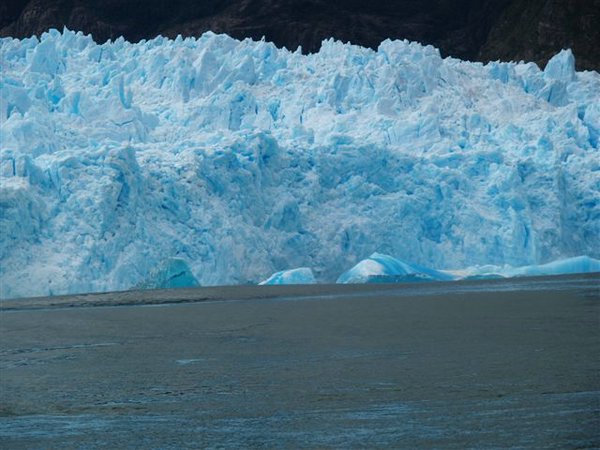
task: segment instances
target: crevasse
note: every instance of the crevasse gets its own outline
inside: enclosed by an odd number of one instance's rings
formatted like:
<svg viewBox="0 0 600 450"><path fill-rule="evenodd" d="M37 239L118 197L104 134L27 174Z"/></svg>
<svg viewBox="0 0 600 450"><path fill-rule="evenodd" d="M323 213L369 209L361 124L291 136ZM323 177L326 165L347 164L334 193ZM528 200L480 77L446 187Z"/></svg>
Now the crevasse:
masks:
<svg viewBox="0 0 600 450"><path fill-rule="evenodd" d="M573 55L567 49L553 58L543 72L533 63L472 63L441 57L435 48L405 41L384 41L376 51L328 40L318 53L308 55L277 48L272 44L207 33L197 39L155 39L134 45L121 39L101 45L81 33L50 31L38 39L0 39L0 124L0 296L11 297L125 289L137 286L175 257L188 265L191 277L206 285L258 282L274 272L295 267L310 267L318 281L335 281L340 274L376 251L431 267L450 269L483 264L522 266L578 255L600 256L600 161L598 147L600 132L600 75L596 72L575 72Z"/></svg>

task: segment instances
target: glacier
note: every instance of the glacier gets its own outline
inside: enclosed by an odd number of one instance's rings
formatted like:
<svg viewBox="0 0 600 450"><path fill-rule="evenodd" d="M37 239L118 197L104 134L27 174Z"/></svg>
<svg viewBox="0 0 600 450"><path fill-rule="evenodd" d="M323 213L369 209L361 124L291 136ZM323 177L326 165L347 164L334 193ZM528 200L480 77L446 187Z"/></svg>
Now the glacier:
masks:
<svg viewBox="0 0 600 450"><path fill-rule="evenodd" d="M239 40L209 32L197 38L155 39L134 44L121 38L101 45L80 32L50 30L38 39L0 38L0 298L128 289L146 283L170 257L185 262L192 277L201 285L257 283L273 272L296 267L311 267L317 282L334 282L344 271L375 252L396 256L423 266L454 269L478 265L527 266L582 255L598 258L600 227L600 75L596 72L576 72L572 52L564 49L542 70L532 63L473 63L442 57L436 48L406 41L383 41L376 51L327 39L314 55L278 48L266 41Z"/></svg>
<svg viewBox="0 0 600 450"><path fill-rule="evenodd" d="M180 258L167 258L159 263L155 268L151 269L146 279L134 287L140 289L163 289L185 287L195 287L200 285L192 273L186 261Z"/></svg>
<svg viewBox="0 0 600 450"><path fill-rule="evenodd" d="M280 285L303 284L315 284L316 282L312 269L303 267L304 268L300 268L287 270L276 272L267 279L259 283L261 285Z"/></svg>

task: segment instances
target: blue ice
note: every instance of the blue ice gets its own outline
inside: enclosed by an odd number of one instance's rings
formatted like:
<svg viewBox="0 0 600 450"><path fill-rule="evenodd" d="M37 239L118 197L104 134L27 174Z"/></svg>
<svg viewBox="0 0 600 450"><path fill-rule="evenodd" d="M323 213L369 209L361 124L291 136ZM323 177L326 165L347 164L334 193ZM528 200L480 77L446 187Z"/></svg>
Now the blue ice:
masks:
<svg viewBox="0 0 600 450"><path fill-rule="evenodd" d="M310 268L298 268L289 270L276 272L267 279L258 284L265 285L280 285L303 284L315 284L316 281L312 271Z"/></svg>
<svg viewBox="0 0 600 450"><path fill-rule="evenodd" d="M518 267L541 264L578 254L599 259L600 211L600 73L576 71L572 51L562 51L542 70L533 63L473 63L442 57L437 49L414 42L385 40L376 51L327 39L317 53L308 55L277 48L272 44L211 33L174 41L162 37L134 44L121 39L100 44L79 32L53 30L36 39L0 38L0 298L130 289L160 279L153 285L165 287L180 279L205 285L257 283L282 268L311 267L317 282L335 282L340 274L379 249L402 259L425 278L437 278L422 267L454 269L485 265ZM169 258L181 258L188 267L181 278L170 276L181 272ZM405 266L392 264L386 270L402 278Z"/></svg>

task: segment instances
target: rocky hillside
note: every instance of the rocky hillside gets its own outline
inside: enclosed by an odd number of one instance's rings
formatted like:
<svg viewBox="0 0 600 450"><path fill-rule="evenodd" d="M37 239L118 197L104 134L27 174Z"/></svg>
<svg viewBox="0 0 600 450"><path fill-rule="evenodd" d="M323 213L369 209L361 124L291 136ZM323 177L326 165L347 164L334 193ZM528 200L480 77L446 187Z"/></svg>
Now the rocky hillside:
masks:
<svg viewBox="0 0 600 450"><path fill-rule="evenodd" d="M574 51L579 69L600 69L600 0L371 0L367 2L359 0L205 0L201 1L171 0L28 0L3 0L0 4L0 36L24 37L41 33L52 27L61 29L65 27L90 33L100 42L122 36L133 42L161 34L173 37L179 34L197 36L208 30L227 33L237 38L250 37L259 39L263 36L279 45L294 49L301 45L304 52L318 51L322 39L331 37L374 48L385 38L404 38L434 45L444 54L470 60L530 60L544 66L548 59L562 48L569 47Z"/></svg>

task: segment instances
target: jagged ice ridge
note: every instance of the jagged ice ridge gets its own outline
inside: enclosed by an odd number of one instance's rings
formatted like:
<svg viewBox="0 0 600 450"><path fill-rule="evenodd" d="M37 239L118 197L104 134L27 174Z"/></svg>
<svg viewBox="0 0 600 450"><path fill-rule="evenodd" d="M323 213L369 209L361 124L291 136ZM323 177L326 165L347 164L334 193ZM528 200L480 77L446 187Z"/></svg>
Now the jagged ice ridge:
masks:
<svg viewBox="0 0 600 450"><path fill-rule="evenodd" d="M170 267L173 258L186 264L185 274L203 285L256 283L275 271L309 266L319 282L334 282L342 272L377 251L430 267L454 269L477 264L522 266L578 255L600 256L599 154L600 118L600 75L596 72L575 72L573 55L567 49L553 58L543 72L534 63L472 63L441 57L435 48L405 41L384 41L377 51L326 40L318 54L303 55L260 42L207 33L197 39L159 39L133 44L120 39L100 45L80 33L53 30L38 39L1 39L0 248L0 296L11 297L125 289L144 284L150 275Z"/></svg>

